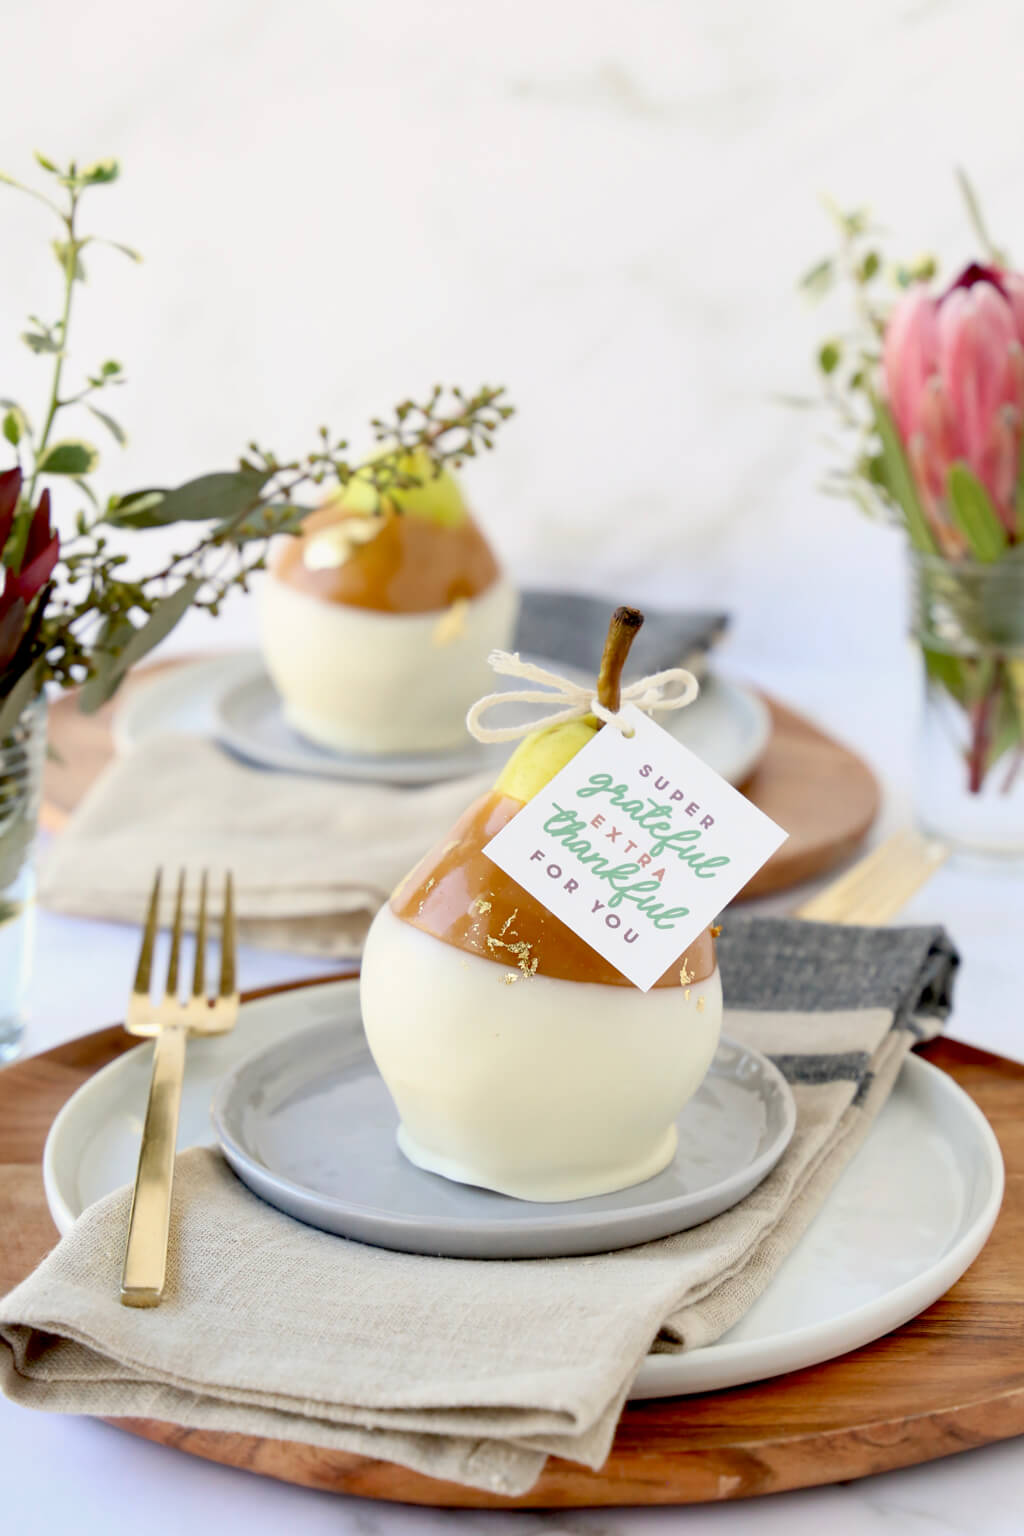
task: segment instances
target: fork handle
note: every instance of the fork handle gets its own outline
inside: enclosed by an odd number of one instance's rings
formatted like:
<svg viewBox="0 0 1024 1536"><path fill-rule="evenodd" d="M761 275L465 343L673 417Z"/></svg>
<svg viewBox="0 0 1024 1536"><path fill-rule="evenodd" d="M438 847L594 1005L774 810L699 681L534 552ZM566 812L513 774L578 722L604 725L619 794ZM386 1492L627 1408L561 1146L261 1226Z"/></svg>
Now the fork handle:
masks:
<svg viewBox="0 0 1024 1536"><path fill-rule="evenodd" d="M184 1072L187 1029L179 1024L162 1027L155 1037L152 1074L130 1216L120 1294L121 1304L137 1307L153 1307L159 1304L164 1290L172 1186L178 1122Z"/></svg>

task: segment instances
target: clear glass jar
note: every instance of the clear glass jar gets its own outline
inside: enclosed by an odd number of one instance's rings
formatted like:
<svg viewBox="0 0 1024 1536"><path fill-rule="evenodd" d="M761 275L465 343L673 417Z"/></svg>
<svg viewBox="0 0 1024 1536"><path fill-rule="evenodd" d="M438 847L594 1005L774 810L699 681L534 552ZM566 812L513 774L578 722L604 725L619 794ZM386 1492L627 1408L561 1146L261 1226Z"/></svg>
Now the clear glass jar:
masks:
<svg viewBox="0 0 1024 1536"><path fill-rule="evenodd" d="M917 808L924 829L968 853L1015 858L1024 857L1024 547L996 563L955 562L919 553L911 554L912 628L922 653L923 701L918 743Z"/></svg>
<svg viewBox="0 0 1024 1536"><path fill-rule="evenodd" d="M0 741L0 1061L10 1059L18 1050L24 1026L23 1007L31 971L34 922L35 877L34 858L46 747L46 702L40 695L24 710L13 730Z"/></svg>

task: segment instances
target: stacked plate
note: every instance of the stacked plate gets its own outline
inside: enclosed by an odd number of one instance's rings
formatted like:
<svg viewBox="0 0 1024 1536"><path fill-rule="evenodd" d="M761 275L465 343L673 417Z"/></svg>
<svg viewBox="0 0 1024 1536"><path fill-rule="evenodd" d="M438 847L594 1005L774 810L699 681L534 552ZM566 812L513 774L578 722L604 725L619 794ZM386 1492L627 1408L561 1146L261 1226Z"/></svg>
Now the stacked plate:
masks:
<svg viewBox="0 0 1024 1536"><path fill-rule="evenodd" d="M268 769L338 779L412 786L499 770L509 751L508 745L483 746L468 736L455 751L393 754L358 754L329 750L301 736L287 722L279 696L258 653L244 653L204 660L155 677L145 688L127 696L115 717L114 734L119 750L128 750L154 734L176 732L207 735L250 764ZM629 675L637 676L683 664L703 676L700 698L683 712L663 715L660 722L721 775L737 785L752 772L768 744L772 724L765 703L752 691L705 673L706 655L725 627L725 616L716 613L650 611L635 643ZM594 662L600 655L610 605L607 600L577 594L525 592L516 640L521 652L548 669L592 686ZM501 723L515 722L515 708L508 708ZM502 679L494 678L495 692L503 688Z"/></svg>
<svg viewBox="0 0 1024 1536"><path fill-rule="evenodd" d="M342 780L417 785L499 769L508 755L508 745L484 746L467 737L465 746L451 752L395 755L357 755L332 752L304 739L286 723L278 695L258 655L249 653L204 660L155 677L146 687L127 697L115 717L114 732L118 750L128 750L153 735L171 731L212 736L245 761L264 768ZM711 675L705 679L699 699L684 711L661 717L666 728L731 783L740 784L753 770L767 746L771 728L768 710L756 693ZM544 659L542 664L570 676L575 669Z"/></svg>
<svg viewBox="0 0 1024 1536"><path fill-rule="evenodd" d="M755 1053L725 1042L701 1091L679 1119L680 1151L667 1172L627 1191L561 1206L533 1205L452 1183L404 1163L395 1144L395 1112L370 1058L360 1022L357 982L329 983L249 1003L232 1034L190 1043L178 1148L207 1143L213 1133L243 1181L279 1208L333 1232L393 1248L485 1258L576 1253L633 1243L685 1228L735 1203L772 1167L792 1133L792 1101L777 1071ZM878 1120L818 1215L762 1296L737 1325L711 1346L680 1354L654 1354L645 1359L631 1392L636 1399L703 1392L758 1380L833 1358L899 1326L941 1296L975 1259L993 1226L1003 1191L1003 1169L998 1144L984 1116L949 1076L910 1055ZM151 1063L151 1048L140 1046L88 1079L54 1121L43 1157L47 1199L57 1227L65 1233L88 1205L133 1179Z"/></svg>

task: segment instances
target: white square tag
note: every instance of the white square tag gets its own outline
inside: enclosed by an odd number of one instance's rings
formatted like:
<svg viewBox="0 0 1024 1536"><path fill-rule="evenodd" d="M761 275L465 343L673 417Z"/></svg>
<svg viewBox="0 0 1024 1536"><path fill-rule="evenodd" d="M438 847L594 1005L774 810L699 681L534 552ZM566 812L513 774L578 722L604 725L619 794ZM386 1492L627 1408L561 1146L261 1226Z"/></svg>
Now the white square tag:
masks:
<svg viewBox="0 0 1024 1536"><path fill-rule="evenodd" d="M620 716L635 732L628 737L614 725L606 725L485 846L484 853L640 989L647 992L789 835L697 757L634 706L627 706Z"/></svg>

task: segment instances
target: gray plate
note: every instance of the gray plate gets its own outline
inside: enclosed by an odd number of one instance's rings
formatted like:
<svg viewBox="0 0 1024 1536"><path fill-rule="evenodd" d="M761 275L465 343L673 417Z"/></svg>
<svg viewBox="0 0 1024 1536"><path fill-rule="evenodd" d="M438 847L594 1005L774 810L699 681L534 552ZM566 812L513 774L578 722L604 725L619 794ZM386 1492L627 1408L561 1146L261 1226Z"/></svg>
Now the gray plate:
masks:
<svg viewBox="0 0 1024 1536"><path fill-rule="evenodd" d="M755 1051L723 1039L704 1085L678 1118L679 1149L673 1163L657 1177L609 1195L556 1204L536 1204L448 1181L410 1165L396 1146L397 1115L365 1042L354 991L337 1018L295 1034L246 1058L223 1081L211 1111L217 1140L236 1173L256 1194L291 1216L332 1233L407 1252L480 1259L569 1256L631 1246L692 1227L734 1206L766 1176L786 1148L794 1129L796 1108L779 1070Z"/></svg>
<svg viewBox="0 0 1024 1536"><path fill-rule="evenodd" d="M280 697L258 658L252 658L249 674L227 684L214 702L215 732L222 745L252 764L276 770L348 781L367 781L400 785L429 784L490 771L496 776L510 753L508 743L484 745L467 736L464 746L435 752L382 753L362 754L329 749L301 735L286 721Z"/></svg>
<svg viewBox="0 0 1024 1536"><path fill-rule="evenodd" d="M304 738L287 723L279 697L258 656L236 658L235 670L211 673L213 731L222 744L247 761L268 768L342 780L368 780L400 785L427 784L489 771L496 776L511 752L509 742L483 745L468 737L462 746L444 752L366 755L331 751ZM696 701L682 712L661 714L658 723L731 783L742 783L762 756L772 729L766 706L758 696L730 681L708 676ZM537 706L508 706L500 718L501 725L536 717ZM542 660L542 665L585 682L585 676L562 664ZM494 677L494 691L505 691L520 686L519 681ZM163 722L163 729L176 728L173 720Z"/></svg>

